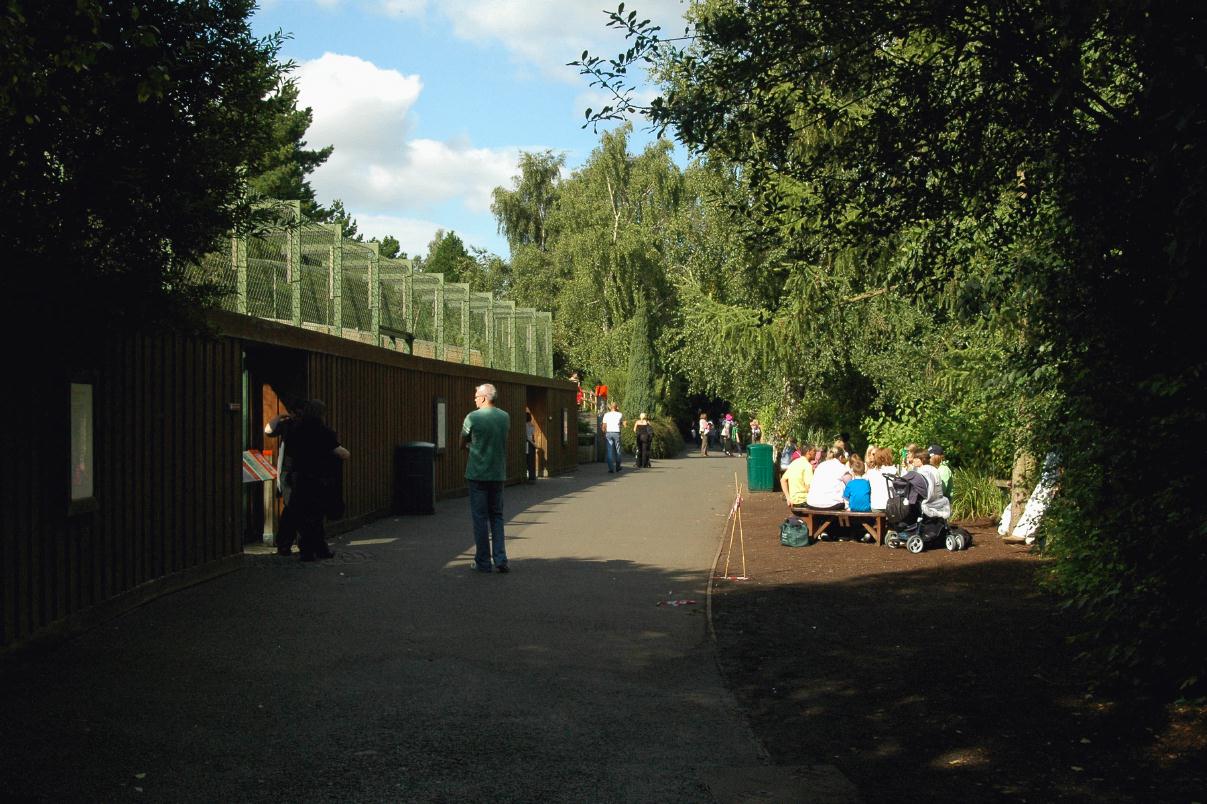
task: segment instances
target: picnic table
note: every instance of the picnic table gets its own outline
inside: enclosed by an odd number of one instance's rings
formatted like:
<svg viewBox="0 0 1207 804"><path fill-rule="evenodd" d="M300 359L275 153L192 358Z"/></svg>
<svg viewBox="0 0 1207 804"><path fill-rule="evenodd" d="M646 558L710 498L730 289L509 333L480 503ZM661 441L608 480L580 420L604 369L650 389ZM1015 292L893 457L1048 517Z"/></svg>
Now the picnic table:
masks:
<svg viewBox="0 0 1207 804"><path fill-rule="evenodd" d="M833 523L843 527L850 527L853 519L880 545L884 546L887 529L887 520L884 512L855 512L844 510L828 510L797 506L793 506L792 514L804 520L812 537L817 540Z"/></svg>

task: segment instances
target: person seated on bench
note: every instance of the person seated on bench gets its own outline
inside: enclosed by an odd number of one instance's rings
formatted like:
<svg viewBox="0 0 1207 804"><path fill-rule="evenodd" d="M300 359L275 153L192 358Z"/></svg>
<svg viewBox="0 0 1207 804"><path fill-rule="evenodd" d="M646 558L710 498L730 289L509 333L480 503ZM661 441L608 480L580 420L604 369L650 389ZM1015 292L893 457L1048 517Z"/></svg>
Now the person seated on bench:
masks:
<svg viewBox="0 0 1207 804"><path fill-rule="evenodd" d="M910 454L909 462L912 469L902 477L910 483L910 490L907 496L911 509L911 518L915 520L921 516L936 517L946 519L950 517L950 503L942 493L942 483L934 469L929 464L929 455L925 449L915 448Z"/></svg>
<svg viewBox="0 0 1207 804"><path fill-rule="evenodd" d="M832 447L826 452L826 459L817 466L806 499L807 507L820 510L845 510L845 502L843 497L848 471L844 449Z"/></svg>
<svg viewBox="0 0 1207 804"><path fill-rule="evenodd" d="M871 457L867 464L865 476L871 486L870 505L872 511L882 512L886 510L888 497L888 486L884 475L897 474L897 469L892 451L884 447L876 447L870 450Z"/></svg>
<svg viewBox="0 0 1207 804"><path fill-rule="evenodd" d="M814 451L812 445L804 444L801 448L799 456L791 462L781 475L780 484L789 509L804 506L814 477L814 471L810 461Z"/></svg>
<svg viewBox="0 0 1207 804"><path fill-rule="evenodd" d="M862 459L857 455L852 455L849 459L850 471L853 476L845 485L843 497L849 511L854 512L871 512L871 484L864 476L865 465Z"/></svg>

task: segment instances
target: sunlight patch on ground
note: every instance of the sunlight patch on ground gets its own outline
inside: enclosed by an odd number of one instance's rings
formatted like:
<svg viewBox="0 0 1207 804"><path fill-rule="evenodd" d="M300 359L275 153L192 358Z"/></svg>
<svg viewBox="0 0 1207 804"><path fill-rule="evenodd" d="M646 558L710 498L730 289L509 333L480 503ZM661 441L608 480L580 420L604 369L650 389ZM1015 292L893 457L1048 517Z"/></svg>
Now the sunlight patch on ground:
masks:
<svg viewBox="0 0 1207 804"><path fill-rule="evenodd" d="M363 546L387 544L397 541L397 537L390 537L388 538L378 538L357 540L348 542L348 546Z"/></svg>
<svg viewBox="0 0 1207 804"><path fill-rule="evenodd" d="M937 769L948 769L966 767L985 766L990 762L985 749L981 747L969 747L967 748L955 749L941 754L931 761L930 765Z"/></svg>

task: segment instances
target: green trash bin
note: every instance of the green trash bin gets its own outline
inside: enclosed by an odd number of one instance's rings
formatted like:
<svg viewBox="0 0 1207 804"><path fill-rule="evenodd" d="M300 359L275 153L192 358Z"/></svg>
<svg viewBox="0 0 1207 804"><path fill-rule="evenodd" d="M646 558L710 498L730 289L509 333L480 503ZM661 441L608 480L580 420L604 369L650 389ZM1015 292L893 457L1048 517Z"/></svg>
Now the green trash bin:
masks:
<svg viewBox="0 0 1207 804"><path fill-rule="evenodd" d="M775 491L775 476L773 456L774 451L770 444L756 443L750 445L747 451L747 484L749 491L754 492L767 491Z"/></svg>

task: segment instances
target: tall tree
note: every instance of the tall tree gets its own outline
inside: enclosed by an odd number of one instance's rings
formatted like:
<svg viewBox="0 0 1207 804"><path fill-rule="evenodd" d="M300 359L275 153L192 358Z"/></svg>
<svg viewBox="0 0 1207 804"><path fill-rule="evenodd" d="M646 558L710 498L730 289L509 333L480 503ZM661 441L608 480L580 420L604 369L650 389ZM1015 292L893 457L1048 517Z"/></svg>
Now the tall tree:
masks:
<svg viewBox="0 0 1207 804"><path fill-rule="evenodd" d="M647 303L642 299L638 304L632 323L632 330L627 381L623 403L623 410L627 416L634 419L644 412L652 414L656 411L654 391L655 372L653 346L650 335L650 326Z"/></svg>
<svg viewBox="0 0 1207 804"><path fill-rule="evenodd" d="M512 189L497 187L493 192L491 209L498 222L499 232L504 234L513 254L522 248L530 246L542 251L547 250L549 214L556 200L560 175L565 163L565 155L548 150L538 153L520 152L519 175L513 179Z"/></svg>
<svg viewBox="0 0 1207 804"><path fill-rule="evenodd" d="M273 147L265 155L259 171L249 181L249 190L258 197L301 201L302 216L320 221L326 217L326 212L317 203L308 176L328 159L334 149L329 145L316 150L306 148L305 134L313 118L311 108L297 109L299 91L295 81L290 80L283 83L278 92L269 98L275 112L273 123Z"/></svg>
<svg viewBox="0 0 1207 804"><path fill-rule="evenodd" d="M73 333L179 315L212 297L216 289L189 280L186 267L216 246L224 235L247 224L254 213L245 178L263 171L273 146L278 94L284 83L285 66L277 61L282 36L253 37L248 22L253 0L172 1L166 0L80 0L70 3L12 0L0 6L0 153L5 154L0 179L0 216L6 223L4 293L16 314L45 323L49 311Z"/></svg>

